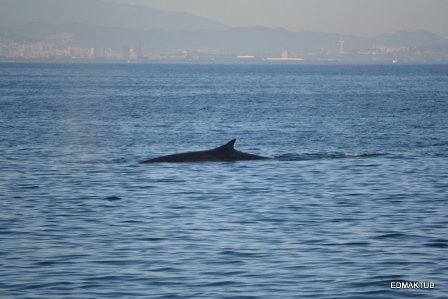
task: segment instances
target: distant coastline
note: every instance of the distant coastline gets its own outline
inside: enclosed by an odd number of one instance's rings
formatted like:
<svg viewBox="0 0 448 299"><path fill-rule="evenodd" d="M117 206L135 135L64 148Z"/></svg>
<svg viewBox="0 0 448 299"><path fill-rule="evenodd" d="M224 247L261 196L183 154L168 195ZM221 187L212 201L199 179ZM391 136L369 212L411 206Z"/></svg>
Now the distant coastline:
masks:
<svg viewBox="0 0 448 299"><path fill-rule="evenodd" d="M271 28L262 26L246 27L230 27L219 22L185 13L167 12L144 6L126 5L95 0L68 0L64 1L48 0L32 0L28 1L9 1L6 9L0 9L0 61L43 61L128 63L191 63L371 63L448 63L448 39L425 30L407 31L403 30L368 38L337 33L305 31L295 32L280 28Z"/></svg>

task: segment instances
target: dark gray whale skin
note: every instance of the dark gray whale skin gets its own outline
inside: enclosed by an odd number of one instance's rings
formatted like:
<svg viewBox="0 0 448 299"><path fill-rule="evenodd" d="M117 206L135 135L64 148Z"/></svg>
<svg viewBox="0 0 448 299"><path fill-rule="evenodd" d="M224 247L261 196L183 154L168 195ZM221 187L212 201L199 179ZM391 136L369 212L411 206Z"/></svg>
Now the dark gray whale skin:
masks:
<svg viewBox="0 0 448 299"><path fill-rule="evenodd" d="M203 151L189 152L174 154L146 160L139 162L142 163L157 163L161 162L170 163L193 162L228 162L244 160L261 160L269 158L256 155L246 153L238 151L234 149L234 145L236 138L223 145L214 149Z"/></svg>

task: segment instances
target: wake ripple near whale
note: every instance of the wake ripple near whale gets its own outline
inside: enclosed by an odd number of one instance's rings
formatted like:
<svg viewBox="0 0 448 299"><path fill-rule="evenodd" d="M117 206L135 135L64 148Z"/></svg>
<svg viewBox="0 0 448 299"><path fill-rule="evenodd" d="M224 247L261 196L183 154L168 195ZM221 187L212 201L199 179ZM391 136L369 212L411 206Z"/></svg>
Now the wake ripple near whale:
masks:
<svg viewBox="0 0 448 299"><path fill-rule="evenodd" d="M305 153L299 154L289 153L277 156L275 156L275 159L283 161L307 161L312 160L333 159L359 158L372 158L376 157L383 156L397 157L397 155L387 154L389 153L373 152L353 153L351 152L321 152L317 153Z"/></svg>

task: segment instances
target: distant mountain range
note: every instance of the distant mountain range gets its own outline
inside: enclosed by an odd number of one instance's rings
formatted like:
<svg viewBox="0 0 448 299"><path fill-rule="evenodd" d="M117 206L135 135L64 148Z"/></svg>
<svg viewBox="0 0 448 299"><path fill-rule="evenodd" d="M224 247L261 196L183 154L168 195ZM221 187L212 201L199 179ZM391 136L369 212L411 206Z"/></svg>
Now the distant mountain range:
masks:
<svg viewBox="0 0 448 299"><path fill-rule="evenodd" d="M0 28L0 39L7 41L13 41L21 43L29 43L41 41L75 47L89 47L121 49L124 45L139 44L147 48L153 53L175 53L183 49L195 50L199 49L218 50L223 53L244 54L278 53L283 50L294 52L325 51L338 49L341 36L337 34L312 32L311 31L293 32L282 29L275 29L263 27L241 28L233 28L226 30L199 30L176 32L171 32L163 30L150 30L146 31L122 28L115 28L74 23L57 25L42 23L27 23L29 24L18 25ZM344 42L344 50L348 51L371 48L373 46L385 46L394 48L405 47L420 47L447 43L448 41L432 33L423 31L408 32L402 31L391 34L384 34L374 38L362 38L354 36L343 36Z"/></svg>
<svg viewBox="0 0 448 299"><path fill-rule="evenodd" d="M149 30L160 29L170 31L193 30L203 29L218 30L228 29L228 26L216 21L196 16L182 12L166 12L145 6L129 5L97 0L0 0L0 27L37 22L44 22L50 24L79 23L83 24L110 27L117 27L141 30Z"/></svg>
<svg viewBox="0 0 448 299"><path fill-rule="evenodd" d="M43 41L73 47L121 49L125 45L139 44L149 49L151 53L176 53L180 50L217 50L222 53L237 54L255 54L278 53L284 50L295 52L326 51L338 49L341 35L334 33L324 33L307 31L293 32L280 28L255 27L245 28L230 28L218 22L184 13L170 13L142 6L134 6L94 0L0 0L0 40L27 43ZM374 38L365 38L353 36L342 36L344 43L344 51L368 49L374 46L386 46L392 48L409 47L414 48L448 43L448 40L427 31L421 30L412 32L401 31L393 33L384 34Z"/></svg>

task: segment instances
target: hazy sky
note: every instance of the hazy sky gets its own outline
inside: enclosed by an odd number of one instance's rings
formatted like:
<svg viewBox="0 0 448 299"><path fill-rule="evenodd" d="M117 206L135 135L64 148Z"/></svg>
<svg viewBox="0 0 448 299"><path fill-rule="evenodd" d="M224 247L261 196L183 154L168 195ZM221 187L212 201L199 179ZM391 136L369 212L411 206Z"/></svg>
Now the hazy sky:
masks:
<svg viewBox="0 0 448 299"><path fill-rule="evenodd" d="M424 29L448 38L448 0L105 0L115 2L144 5L167 11L184 11L200 16L220 21L231 26L252 26L261 25L269 27L282 27L294 31L302 31L307 30L356 35L366 37L373 37L383 33L405 30L410 31Z"/></svg>

